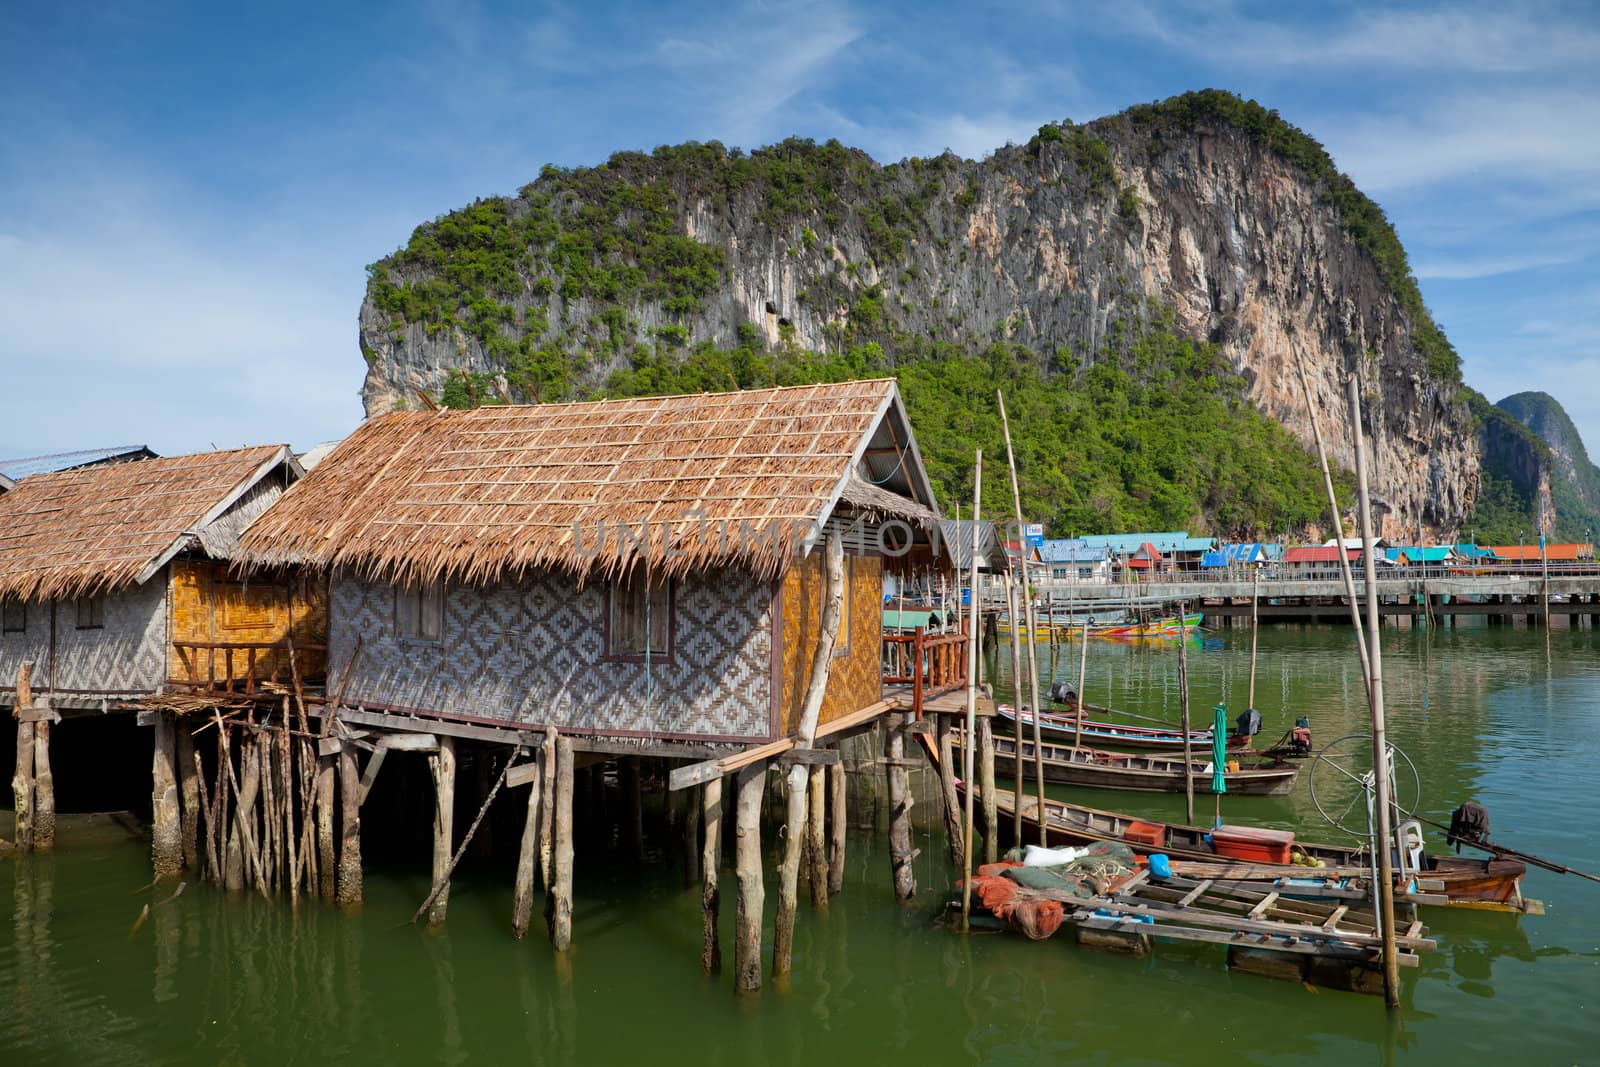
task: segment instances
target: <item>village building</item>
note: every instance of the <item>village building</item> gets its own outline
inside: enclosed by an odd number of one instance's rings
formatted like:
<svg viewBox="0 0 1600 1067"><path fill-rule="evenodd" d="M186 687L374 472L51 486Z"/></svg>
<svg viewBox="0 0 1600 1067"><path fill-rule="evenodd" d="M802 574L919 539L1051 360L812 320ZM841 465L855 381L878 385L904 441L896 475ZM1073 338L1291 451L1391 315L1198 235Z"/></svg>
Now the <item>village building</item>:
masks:
<svg viewBox="0 0 1600 1067"><path fill-rule="evenodd" d="M1041 580L1043 586L1070 586L1082 584L1106 584L1112 580L1111 552L1104 546L1091 546L1075 539L1046 539L1040 547L1040 554L1048 568Z"/></svg>

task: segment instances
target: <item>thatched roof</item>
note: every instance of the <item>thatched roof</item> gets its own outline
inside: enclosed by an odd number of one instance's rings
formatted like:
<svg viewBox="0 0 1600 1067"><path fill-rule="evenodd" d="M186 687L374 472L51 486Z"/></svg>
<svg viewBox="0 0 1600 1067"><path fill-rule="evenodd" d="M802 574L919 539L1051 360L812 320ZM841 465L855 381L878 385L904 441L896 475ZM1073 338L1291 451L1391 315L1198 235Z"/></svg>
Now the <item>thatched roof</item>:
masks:
<svg viewBox="0 0 1600 1067"><path fill-rule="evenodd" d="M932 494L893 379L737 392L551 405L487 407L466 411L400 412L376 416L353 433L244 534L239 559L266 565L294 563L351 570L369 577L406 583L441 579L488 583L534 569L562 569L585 577L624 573L642 563L664 577L719 563L739 564L766 576L783 572L816 525L828 521L853 478L864 477L876 485L872 511L916 515L929 510Z"/></svg>
<svg viewBox="0 0 1600 1067"><path fill-rule="evenodd" d="M298 472L287 446L271 445L78 469L27 477L0 498L0 596L43 600L91 595L145 582L179 551L201 542L202 534L269 473L286 464Z"/></svg>

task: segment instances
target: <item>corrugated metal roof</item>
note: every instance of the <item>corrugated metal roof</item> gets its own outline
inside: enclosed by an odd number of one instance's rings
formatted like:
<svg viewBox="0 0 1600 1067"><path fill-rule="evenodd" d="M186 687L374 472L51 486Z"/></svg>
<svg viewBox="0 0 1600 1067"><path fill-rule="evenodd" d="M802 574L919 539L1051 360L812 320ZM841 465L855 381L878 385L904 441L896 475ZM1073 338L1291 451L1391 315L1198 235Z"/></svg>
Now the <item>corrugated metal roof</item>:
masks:
<svg viewBox="0 0 1600 1067"><path fill-rule="evenodd" d="M1298 546L1287 549L1283 557L1284 563L1337 563L1339 556L1339 548L1332 544L1321 546ZM1361 558L1361 548L1346 548L1347 557L1353 561Z"/></svg>
<svg viewBox="0 0 1600 1067"><path fill-rule="evenodd" d="M941 520L938 524L940 540L940 551L951 559L957 570L964 572L970 568L973 531L973 520ZM993 522L983 520L978 522L979 564L980 570L998 572L1006 569L1006 563L999 542L999 537Z"/></svg>
<svg viewBox="0 0 1600 1067"><path fill-rule="evenodd" d="M1181 552L1203 552L1215 547L1216 539L1205 537L1191 537L1187 531L1168 531L1121 534L1083 536L1075 540L1089 547L1104 547L1113 555L1132 554L1147 543L1164 553Z"/></svg>
<svg viewBox="0 0 1600 1067"><path fill-rule="evenodd" d="M1205 553L1200 561L1203 568L1218 568L1239 564L1244 565L1266 561L1270 558L1263 543L1225 543Z"/></svg>
<svg viewBox="0 0 1600 1067"><path fill-rule="evenodd" d="M1454 550L1452 546L1441 545L1439 546L1393 546L1385 550L1385 557L1391 561L1398 562L1402 554L1411 564L1428 563L1441 563L1449 561Z"/></svg>
<svg viewBox="0 0 1600 1067"><path fill-rule="evenodd" d="M1109 557L1109 550L1104 546L1094 546L1088 545L1077 539L1046 539L1040 547L1040 555L1048 563L1094 563L1106 561Z"/></svg>
<svg viewBox="0 0 1600 1067"><path fill-rule="evenodd" d="M10 459L0 460L0 474L14 481L33 475L63 471L110 461L155 458L156 454L144 445L121 445Z"/></svg>

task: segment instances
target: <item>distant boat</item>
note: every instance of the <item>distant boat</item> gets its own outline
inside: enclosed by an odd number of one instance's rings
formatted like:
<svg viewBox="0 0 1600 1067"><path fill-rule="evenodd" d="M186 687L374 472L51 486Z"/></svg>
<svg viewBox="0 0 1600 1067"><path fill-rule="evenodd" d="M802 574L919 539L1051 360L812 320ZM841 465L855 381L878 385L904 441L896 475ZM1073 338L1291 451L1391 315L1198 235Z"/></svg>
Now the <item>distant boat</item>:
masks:
<svg viewBox="0 0 1600 1067"><path fill-rule="evenodd" d="M1194 613L1181 617L1173 616L1139 622L1091 623L1087 626L1090 637L1121 639L1132 638L1180 638L1187 634L1198 636L1202 631L1203 614ZM1035 640L1074 639L1081 637L1085 629L1084 622L1053 622L1036 619L1033 634ZM998 625L999 633L1010 634L1012 629L1009 617L1001 614ZM1026 627L1020 627L1018 633L1026 633Z"/></svg>
<svg viewBox="0 0 1600 1067"><path fill-rule="evenodd" d="M1133 791L1182 793L1185 788L1182 756L1159 753L1128 754L1047 742L1040 746L1045 781L1076 786ZM1229 795L1284 796L1291 792L1299 770L1296 764L1269 759L1223 772ZM998 769L1004 773L1013 767L1017 745L1013 738L1000 732L993 739ZM1211 788L1212 764L1201 758L1189 762L1189 775L1199 792ZM1034 781L1033 743L1025 738L1022 744L1024 779ZM958 738L954 744L958 751L961 746Z"/></svg>
<svg viewBox="0 0 1600 1067"><path fill-rule="evenodd" d="M1149 750L1181 754L1184 744L1182 729L1159 726L1135 726L1084 718L1080 728L1075 714L1046 711L1040 717L1041 738L1057 743L1073 744L1076 740L1095 746ZM1010 705L1000 705L996 711L1000 718L1015 723L1020 719L1023 726L1030 729L1033 721L1031 713L1025 708L1020 715ZM1212 743L1212 730L1191 730L1189 735L1191 750L1198 751L1208 750ZM1251 738L1232 733L1227 742L1229 750L1243 750L1250 748ZM1109 714L1108 709L1084 705L1085 716Z"/></svg>

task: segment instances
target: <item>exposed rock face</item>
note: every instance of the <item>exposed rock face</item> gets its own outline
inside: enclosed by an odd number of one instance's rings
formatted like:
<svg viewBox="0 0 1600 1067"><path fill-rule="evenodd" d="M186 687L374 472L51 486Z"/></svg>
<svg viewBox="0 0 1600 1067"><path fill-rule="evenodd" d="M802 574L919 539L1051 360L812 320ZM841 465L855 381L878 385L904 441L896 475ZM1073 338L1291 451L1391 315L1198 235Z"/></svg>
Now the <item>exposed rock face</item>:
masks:
<svg viewBox="0 0 1600 1067"><path fill-rule="evenodd" d="M1600 523L1600 470L1591 461L1577 428L1557 400L1544 392L1523 392L1501 400L1495 405L1535 433L1550 450L1550 462L1539 462L1541 477L1539 499L1553 503L1556 519L1570 536L1580 529L1594 530ZM1552 493L1550 483L1551 478L1559 479L1563 486Z"/></svg>
<svg viewBox="0 0 1600 1067"><path fill-rule="evenodd" d="M948 157L881 168L852 153L855 165L871 168L869 190L839 177L840 210L773 215L768 189L756 182L736 190L682 169L648 172L665 186L677 232L726 251L722 281L684 313L637 288L613 300L537 282L554 272L537 253L503 300L516 310L518 325L535 318L582 360L590 387L626 361L632 342L654 343L661 327L685 327L690 342L735 343L741 323L755 327L769 342L831 352L870 339L890 350L907 337L981 346L1000 338L1052 353L1067 347L1079 361L1104 357L1119 331L1168 315L1176 331L1215 342L1250 379L1252 402L1309 444L1312 433L1295 361L1302 356L1334 460L1353 467L1345 377L1355 374L1366 406L1366 429L1374 451L1373 491L1390 506L1381 520L1385 536L1452 537L1473 505L1480 463L1473 422L1457 383L1433 376L1414 342L1414 324L1368 254L1346 231L1323 186L1254 135L1221 120L1188 127L1138 125L1119 115L974 162ZM361 340L370 364L363 397L369 414L414 401L418 389L437 396L453 369L500 374L506 362L465 329L399 321L370 291L361 312ZM598 316L622 306L627 346L604 348ZM607 165L617 182L639 181L650 157L631 157ZM552 180L540 179L510 203L512 216L534 209ZM426 276L397 257L388 267L399 284ZM564 218L576 209L569 194L555 192L550 208ZM902 205L901 219L884 219L890 204Z"/></svg>

